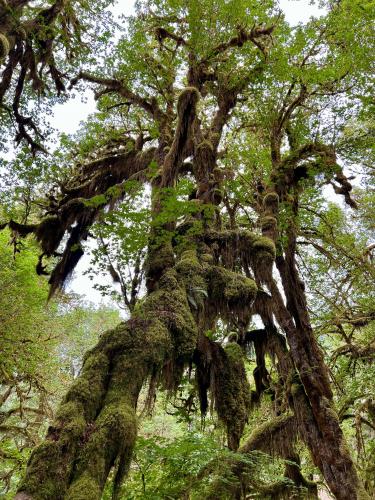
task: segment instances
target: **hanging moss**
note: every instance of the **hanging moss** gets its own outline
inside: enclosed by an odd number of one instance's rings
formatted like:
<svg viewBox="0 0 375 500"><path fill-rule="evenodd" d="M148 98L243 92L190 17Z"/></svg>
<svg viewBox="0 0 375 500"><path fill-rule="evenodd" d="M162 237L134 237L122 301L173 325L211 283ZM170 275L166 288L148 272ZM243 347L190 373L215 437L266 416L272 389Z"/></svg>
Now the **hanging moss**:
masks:
<svg viewBox="0 0 375 500"><path fill-rule="evenodd" d="M220 367L215 367L214 385L213 389L215 397L215 407L219 418L225 425L227 430L228 444L230 449L237 450L245 425L247 421L251 403L250 388L246 375L244 364L244 356L241 347L235 343L229 343L224 350L224 355L221 360L222 362Z"/></svg>
<svg viewBox="0 0 375 500"><path fill-rule="evenodd" d="M188 102L193 103L195 107L200 98L200 94L198 89L195 87L190 86L192 87L185 87L183 91L180 94L178 98L177 108L177 112L180 117L183 113L185 109Z"/></svg>
<svg viewBox="0 0 375 500"><path fill-rule="evenodd" d="M57 216L50 216L43 219L37 227L35 232L36 238L39 242L41 246L43 253L48 256L52 256L56 250L64 234L65 230L60 220Z"/></svg>
<svg viewBox="0 0 375 500"><path fill-rule="evenodd" d="M296 422L294 415L287 414L283 415L277 416L261 425L256 428L246 442L241 448L240 452L247 453L253 450L258 450L263 451L272 455L278 455L282 457L285 457L293 453L294 444L298 436Z"/></svg>
<svg viewBox="0 0 375 500"><path fill-rule="evenodd" d="M200 336L194 356L194 362L196 366L196 378L200 403L202 414L205 414L208 407L208 390L210 390L213 403L219 419L224 425L227 431L228 446L235 451L238 447L248 415L250 407L250 387L246 375L244 364L244 355L240 346L235 343L228 344L224 349L221 345L205 336Z"/></svg>
<svg viewBox="0 0 375 500"><path fill-rule="evenodd" d="M212 203L216 204L214 205L219 205L221 202L224 196L224 192L223 190L218 188L214 188L211 193L211 197Z"/></svg>

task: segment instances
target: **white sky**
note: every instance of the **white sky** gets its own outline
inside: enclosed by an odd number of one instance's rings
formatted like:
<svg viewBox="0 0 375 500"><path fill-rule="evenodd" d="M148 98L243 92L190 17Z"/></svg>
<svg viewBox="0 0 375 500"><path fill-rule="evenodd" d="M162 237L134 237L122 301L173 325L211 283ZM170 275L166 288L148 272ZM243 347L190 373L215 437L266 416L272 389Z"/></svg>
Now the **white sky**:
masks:
<svg viewBox="0 0 375 500"><path fill-rule="evenodd" d="M56 106L54 114L55 118L54 121L58 126L61 131L69 134L75 132L79 126L79 123L95 110L95 102L91 91L87 91L85 95L85 102L78 96L66 103ZM284 12L287 20L291 25L296 25L301 22L304 23L312 16L318 17L323 14L322 10L316 5L311 5L309 0L279 0L279 5ZM89 256L84 256L76 268L74 278L69 285L68 289L85 296L86 299L99 304L103 299L100 293L93 289L91 280L82 274L84 270L88 268ZM131 15L134 11L134 1L130 0L120 0L113 10L115 14Z"/></svg>

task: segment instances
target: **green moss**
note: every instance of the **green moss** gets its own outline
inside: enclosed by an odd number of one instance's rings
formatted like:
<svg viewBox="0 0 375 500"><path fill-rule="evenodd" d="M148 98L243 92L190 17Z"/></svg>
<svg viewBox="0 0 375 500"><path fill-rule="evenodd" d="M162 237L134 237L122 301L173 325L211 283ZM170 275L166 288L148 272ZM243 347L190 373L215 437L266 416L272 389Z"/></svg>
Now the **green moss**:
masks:
<svg viewBox="0 0 375 500"><path fill-rule="evenodd" d="M31 496L36 500L49 500L51 499L62 500L66 489L65 483L62 478L59 482L60 475L58 473L60 468L64 467L61 458L60 450L58 444L52 441L45 441L34 450L28 462L28 467L27 476L20 482L18 492L25 492Z"/></svg>
<svg viewBox="0 0 375 500"><path fill-rule="evenodd" d="M226 345L224 349L226 354L228 357L232 362L236 362L244 359L244 354L242 349L237 343L233 342L231 342Z"/></svg>
<svg viewBox="0 0 375 500"><path fill-rule="evenodd" d="M229 308L233 306L238 305L243 308L255 298L257 291L256 283L252 280L239 274L217 266L212 266L210 270L210 294L213 299L227 303Z"/></svg>
<svg viewBox="0 0 375 500"><path fill-rule="evenodd" d="M4 34L0 33L0 60L6 58L9 53L10 47L9 42L7 38Z"/></svg>
<svg viewBox="0 0 375 500"><path fill-rule="evenodd" d="M275 228L277 224L277 221L275 217L269 216L265 216L263 217L262 217L260 222L261 224L262 230L270 230Z"/></svg>
<svg viewBox="0 0 375 500"><path fill-rule="evenodd" d="M269 238L263 236L259 236L254 242L252 247L254 252L256 253L265 252L272 256L274 260L276 254L276 248L274 242Z"/></svg>
<svg viewBox="0 0 375 500"><path fill-rule="evenodd" d="M159 289L150 295L140 309L136 310L136 317L147 318L157 318L162 324L166 328L171 332L175 357L183 357L190 356L194 349L198 334L196 324L193 318L188 302L185 290L178 282L176 271L170 270L164 273L159 283Z"/></svg>
<svg viewBox="0 0 375 500"><path fill-rule="evenodd" d="M76 469L73 481L65 498L73 500L80 500L81 498L100 499L108 474L116 459L132 449L136 438L137 426L135 411L135 404L129 403L129 394L132 389L124 390L124 384L118 386L118 382L127 382L134 386L138 385L132 376L133 366L122 372L120 379L111 382L106 398L104 407L96 420L94 425L87 437L87 441L82 449L76 464ZM84 486L89 489L86 497L81 496L84 492ZM116 365L115 371L121 372L121 367Z"/></svg>
<svg viewBox="0 0 375 500"><path fill-rule="evenodd" d="M145 267L146 267L146 271L149 276L153 276L158 275L163 272L166 268L174 266L174 254L171 242L167 242L160 245L150 247Z"/></svg>
<svg viewBox="0 0 375 500"><path fill-rule="evenodd" d="M69 402L61 404L56 415L56 421L61 424L61 433L60 437L63 442L68 443L72 442L74 440L78 440L83 434L87 425L84 415L84 408L82 404L75 401L69 401Z"/></svg>
<svg viewBox="0 0 375 500"><path fill-rule="evenodd" d="M279 197L277 193L275 192L271 192L266 194L263 200L263 203L264 207L268 207L279 203Z"/></svg>
<svg viewBox="0 0 375 500"><path fill-rule="evenodd" d="M64 500L93 500L100 499L102 494L101 487L93 477L87 472L86 472L77 480L73 482L67 494L64 498Z"/></svg>
<svg viewBox="0 0 375 500"><path fill-rule="evenodd" d="M207 140L203 140L202 142L198 144L196 148L197 150L202 149L209 149L212 153L214 150L213 143Z"/></svg>
<svg viewBox="0 0 375 500"><path fill-rule="evenodd" d="M276 450L275 447L282 447L283 445L284 438L287 438L286 446L290 447L297 436L296 432L292 431L295 427L295 417L289 414L285 414L273 418L258 426L252 433L246 442L241 448L240 452L247 453L253 450L261 450L265 452L272 453L278 451L281 456L283 456L283 450Z"/></svg>
<svg viewBox="0 0 375 500"><path fill-rule="evenodd" d="M197 253L195 249L190 249L182 253L179 261L176 266L176 270L184 285L189 303L193 306L194 310L203 306L204 300L207 295L207 285L204 274L204 270L197 257Z"/></svg>
<svg viewBox="0 0 375 500"><path fill-rule="evenodd" d="M200 255L200 258L203 263L212 264L214 260L214 258L212 254L207 253Z"/></svg>
<svg viewBox="0 0 375 500"><path fill-rule="evenodd" d="M93 420L96 414L104 393L109 366L109 360L103 353L94 351L89 355L85 361L81 375L73 384L69 390L65 398L65 403L72 401L81 404L87 421Z"/></svg>
<svg viewBox="0 0 375 500"><path fill-rule="evenodd" d="M248 230L244 230L239 233L239 236L242 241L250 246L259 238L259 237L260 236L255 233Z"/></svg>
<svg viewBox="0 0 375 500"><path fill-rule="evenodd" d="M219 370L215 374L216 378L215 385L216 388L215 393L215 405L219 419L226 425L228 440L228 446L232 449L237 449L247 420L251 402L250 391L250 387L246 375L242 350L238 344L230 343L225 347L223 360Z"/></svg>
<svg viewBox="0 0 375 500"><path fill-rule="evenodd" d="M253 280L243 276L233 273L227 283L224 290L224 297L230 302L248 301L253 299L257 292L257 288L256 284Z"/></svg>

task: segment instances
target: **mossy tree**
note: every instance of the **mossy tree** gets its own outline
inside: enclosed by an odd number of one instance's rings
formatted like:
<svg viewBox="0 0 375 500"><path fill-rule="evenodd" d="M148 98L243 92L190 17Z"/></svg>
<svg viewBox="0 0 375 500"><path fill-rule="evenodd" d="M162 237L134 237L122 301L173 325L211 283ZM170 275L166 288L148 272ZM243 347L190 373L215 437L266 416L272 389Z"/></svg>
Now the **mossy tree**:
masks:
<svg viewBox="0 0 375 500"><path fill-rule="evenodd" d="M118 498L121 484L129 467L137 430L136 411L140 389L151 379L150 387L160 386L174 392L188 366L194 366L202 413L208 410L208 392L227 433L228 447L237 451L252 405L266 391L273 392L275 421L261 428L244 448L258 447L290 461L285 473L299 486L310 487L299 472L299 460L293 445L297 438L305 443L329 488L338 500L368 498L346 445L334 405L330 377L311 320L305 283L299 266L298 245L303 229L303 213L312 196L319 197L324 185L331 185L352 211L357 208L350 183L340 163L338 153L350 162L353 146L345 133L341 110L354 120L368 103L369 54L373 13L370 2L329 2L327 15L292 30L285 22L272 1L138 1L136 16L130 19L127 32L101 66L82 68L70 83L93 85L100 110L69 150L76 163L64 170L40 220L31 225L9 220L8 224L16 239L33 233L41 246L40 270L43 260L52 257L59 259L49 278L51 296L62 287L84 253L84 243L95 224L105 224L109 213L115 213L124 197L131 198L135 180L150 191L146 238L137 240L134 250L145 253L144 266L146 296L131 306L131 319L102 336L97 346L86 354L82 372L65 396L44 443L33 451L17 499L65 498L74 500L100 498L110 472L114 470L113 498ZM253 344L256 352L255 391L251 393L244 365L248 344ZM232 333L225 347L208 336L221 322ZM264 328L248 331L252 316L259 315ZM269 375L269 360L273 360L278 382ZM246 495L245 474L240 489L231 495ZM308 244L318 246L312 232Z"/></svg>

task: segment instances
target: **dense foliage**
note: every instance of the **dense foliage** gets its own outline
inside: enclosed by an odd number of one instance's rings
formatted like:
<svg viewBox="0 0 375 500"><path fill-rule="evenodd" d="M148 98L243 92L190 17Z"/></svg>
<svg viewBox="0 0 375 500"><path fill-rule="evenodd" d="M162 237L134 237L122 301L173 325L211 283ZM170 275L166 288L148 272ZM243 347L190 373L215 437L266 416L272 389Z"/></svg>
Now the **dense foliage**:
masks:
<svg viewBox="0 0 375 500"><path fill-rule="evenodd" d="M314 498L323 487L339 500L371 499L375 489L374 440L375 425L374 360L375 349L374 242L374 102L372 97L375 5L369 0L322 1L322 16L297 27L288 26L275 1L239 0L148 0L136 2L136 14L119 26L109 23L108 2L52 2L32 7L33 2L9 0L0 4L7 16L0 29L4 70L0 86L4 113L3 130L8 132L10 118L17 124L17 139L24 148L2 166L3 229L11 234L15 263L10 263L9 235L3 232L1 250L9 259L4 271L5 334L4 375L33 377L49 389L60 380L67 364L80 366L77 356L89 347L81 371L72 373L73 380L55 411L44 441L39 444L40 432L18 490L17 499L182 498ZM107 274L114 283L95 286L118 300L129 319L97 338L99 313L61 305L45 310L42 295L28 291L48 275L49 297L58 297L85 252L93 255L88 275ZM61 136L59 146L50 155L31 157L44 148L38 131L55 98L51 77L58 93L65 93L66 83L80 92L93 87L99 107L74 136ZM31 119L20 113L42 92L45 109L30 104ZM38 258L29 247L33 235L41 247ZM173 414L162 427L158 424L162 414ZM74 325L72 338L65 335L67 324ZM17 321L11 312L17 293ZM15 351L20 351L18 366L12 366ZM46 428L47 410L39 426Z"/></svg>
<svg viewBox="0 0 375 500"><path fill-rule="evenodd" d="M0 428L1 442L0 447L1 465L0 469L1 487L0 493L12 499L18 480L33 447L40 442L48 424L53 417L57 403L70 383L79 372L84 352L94 344L101 332L118 323L119 317L117 312L105 307L94 308L79 301L78 297L66 296L47 306L48 286L43 278L36 279L34 270L38 255L35 245L23 244L21 253L14 259L13 248L9 245L10 235L7 231L0 234L0 265L1 355L0 360L1 385Z"/></svg>

